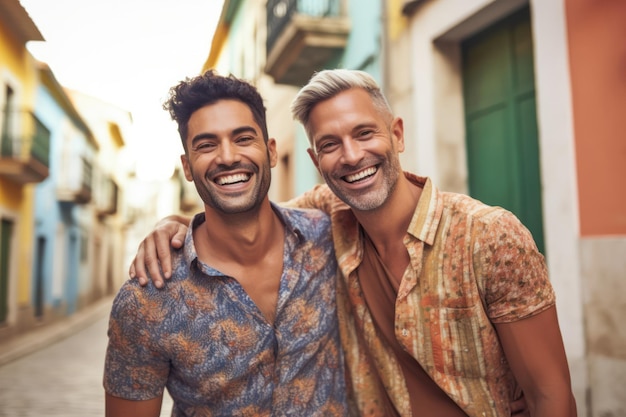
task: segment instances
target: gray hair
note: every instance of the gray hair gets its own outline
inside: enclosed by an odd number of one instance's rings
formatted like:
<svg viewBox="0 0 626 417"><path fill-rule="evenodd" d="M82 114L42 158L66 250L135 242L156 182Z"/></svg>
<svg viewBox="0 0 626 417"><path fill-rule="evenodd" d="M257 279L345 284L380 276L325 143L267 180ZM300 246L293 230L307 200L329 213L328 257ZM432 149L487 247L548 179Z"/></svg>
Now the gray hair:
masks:
<svg viewBox="0 0 626 417"><path fill-rule="evenodd" d="M305 128L309 141L312 145L312 136L308 125L310 114L314 106L321 102L331 98L344 91L354 88L360 88L365 90L370 96L375 107L382 113L392 117L392 111L386 99L374 78L369 74L363 71L358 70L338 69L331 70L325 70L315 73L308 83L297 94L290 107L293 118L301 123Z"/></svg>

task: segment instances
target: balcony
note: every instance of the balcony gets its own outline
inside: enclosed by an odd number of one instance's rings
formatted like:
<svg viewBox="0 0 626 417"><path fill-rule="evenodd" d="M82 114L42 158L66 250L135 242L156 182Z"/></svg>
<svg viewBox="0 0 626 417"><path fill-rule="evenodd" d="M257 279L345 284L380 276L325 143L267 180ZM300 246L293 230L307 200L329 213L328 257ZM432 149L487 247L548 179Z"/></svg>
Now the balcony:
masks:
<svg viewBox="0 0 626 417"><path fill-rule="evenodd" d="M107 216L116 214L118 210L118 200L119 190L118 186L112 178L108 177L104 177L100 183L98 197L96 200L96 209L97 215L101 220Z"/></svg>
<svg viewBox="0 0 626 417"><path fill-rule="evenodd" d="M0 176L21 184L41 182L49 176L50 132L36 117L31 111L15 111L13 112L5 112L2 122L2 131L0 147Z"/></svg>
<svg viewBox="0 0 626 417"><path fill-rule="evenodd" d="M78 204L86 204L90 202L92 197L92 184L93 168L92 164L85 156L76 156L67 161L67 165L61 168L64 170L57 187L57 199L62 202Z"/></svg>
<svg viewBox="0 0 626 417"><path fill-rule="evenodd" d="M314 72L325 68L328 62L335 57L345 48L350 30L350 22L343 9L343 0L267 0L267 39L266 48L267 58L265 72L272 76L276 83L300 86L306 84Z"/></svg>

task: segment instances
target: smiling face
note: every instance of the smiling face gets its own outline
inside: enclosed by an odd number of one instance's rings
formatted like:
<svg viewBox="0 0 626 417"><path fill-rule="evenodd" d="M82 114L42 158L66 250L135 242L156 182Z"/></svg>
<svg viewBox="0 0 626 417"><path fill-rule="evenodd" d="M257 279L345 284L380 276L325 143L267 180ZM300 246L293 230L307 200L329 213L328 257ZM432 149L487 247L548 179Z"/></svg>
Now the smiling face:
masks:
<svg viewBox="0 0 626 417"><path fill-rule="evenodd" d="M207 207L226 214L242 213L259 207L267 195L271 180L271 167L275 166L277 159L275 140L271 138L265 143L261 129L255 121L250 108L241 101L228 99L219 101L201 108L194 112L188 122L188 132L186 140L187 154L180 156L187 180L193 181L200 196Z"/></svg>
<svg viewBox="0 0 626 417"><path fill-rule="evenodd" d="M384 205L395 188L398 178L402 173L398 153L404 151L403 127L401 118L394 119L391 114L376 107L366 90L354 88L342 92L331 98L316 104L311 110L307 126L314 148L308 151L314 163L330 188L339 198L355 210L364 211L374 210Z"/></svg>

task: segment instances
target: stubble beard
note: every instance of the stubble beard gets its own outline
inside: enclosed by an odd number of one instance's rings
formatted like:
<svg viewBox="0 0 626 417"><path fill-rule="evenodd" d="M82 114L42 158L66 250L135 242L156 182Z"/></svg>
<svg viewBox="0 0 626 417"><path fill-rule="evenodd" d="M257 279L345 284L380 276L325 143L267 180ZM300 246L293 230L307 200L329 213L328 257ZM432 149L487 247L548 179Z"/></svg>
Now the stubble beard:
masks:
<svg viewBox="0 0 626 417"><path fill-rule="evenodd" d="M399 160L396 154L391 151L386 154L384 158L381 159L377 174L381 174L381 185L371 190L364 192L356 192L346 189L343 185L345 182L341 174L337 175L322 174L322 175L331 190L345 203L355 210L360 211L371 211L379 208L384 205L395 188L401 171ZM371 163L366 161L366 165Z"/></svg>
<svg viewBox="0 0 626 417"><path fill-rule="evenodd" d="M214 189L210 184L214 183L207 178L213 177L213 175L202 177L200 181L197 180L193 173L194 184L198 193L205 205L224 214L238 214L250 211L258 208L267 194L269 190L271 179L271 174L268 166L264 166L261 176L261 172L257 166L250 165L245 167L254 172L253 177L258 178L252 190L248 190L225 197Z"/></svg>

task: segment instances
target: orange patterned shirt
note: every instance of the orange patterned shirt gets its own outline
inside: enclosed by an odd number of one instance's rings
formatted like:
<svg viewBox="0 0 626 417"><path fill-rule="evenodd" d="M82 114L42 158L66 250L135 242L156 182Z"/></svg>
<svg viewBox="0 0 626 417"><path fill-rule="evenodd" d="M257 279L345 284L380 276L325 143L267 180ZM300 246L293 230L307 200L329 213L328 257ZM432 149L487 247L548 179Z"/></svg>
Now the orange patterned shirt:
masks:
<svg viewBox="0 0 626 417"><path fill-rule="evenodd" d="M493 323L513 322L542 312L555 304L555 296L548 278L544 257L539 253L530 233L512 213L499 207L488 206L465 195L439 191L429 179L406 173L407 179L424 189L404 239L411 261L402 278L396 302L395 336L399 342L421 365L428 374L470 417L510 416L510 403L520 391L501 348ZM342 277L338 282L338 304L341 336L351 377L351 385L362 416L384 416L384 410L380 395L382 389L373 374L377 372L394 405L402 416L411 416L409 395L401 370L390 348L376 329L364 299L355 271L363 259L363 245L359 231L360 226L348 206L336 197L326 185L320 185L288 204L296 206L320 208L331 215L333 238ZM369 347L373 360L365 353Z"/></svg>

